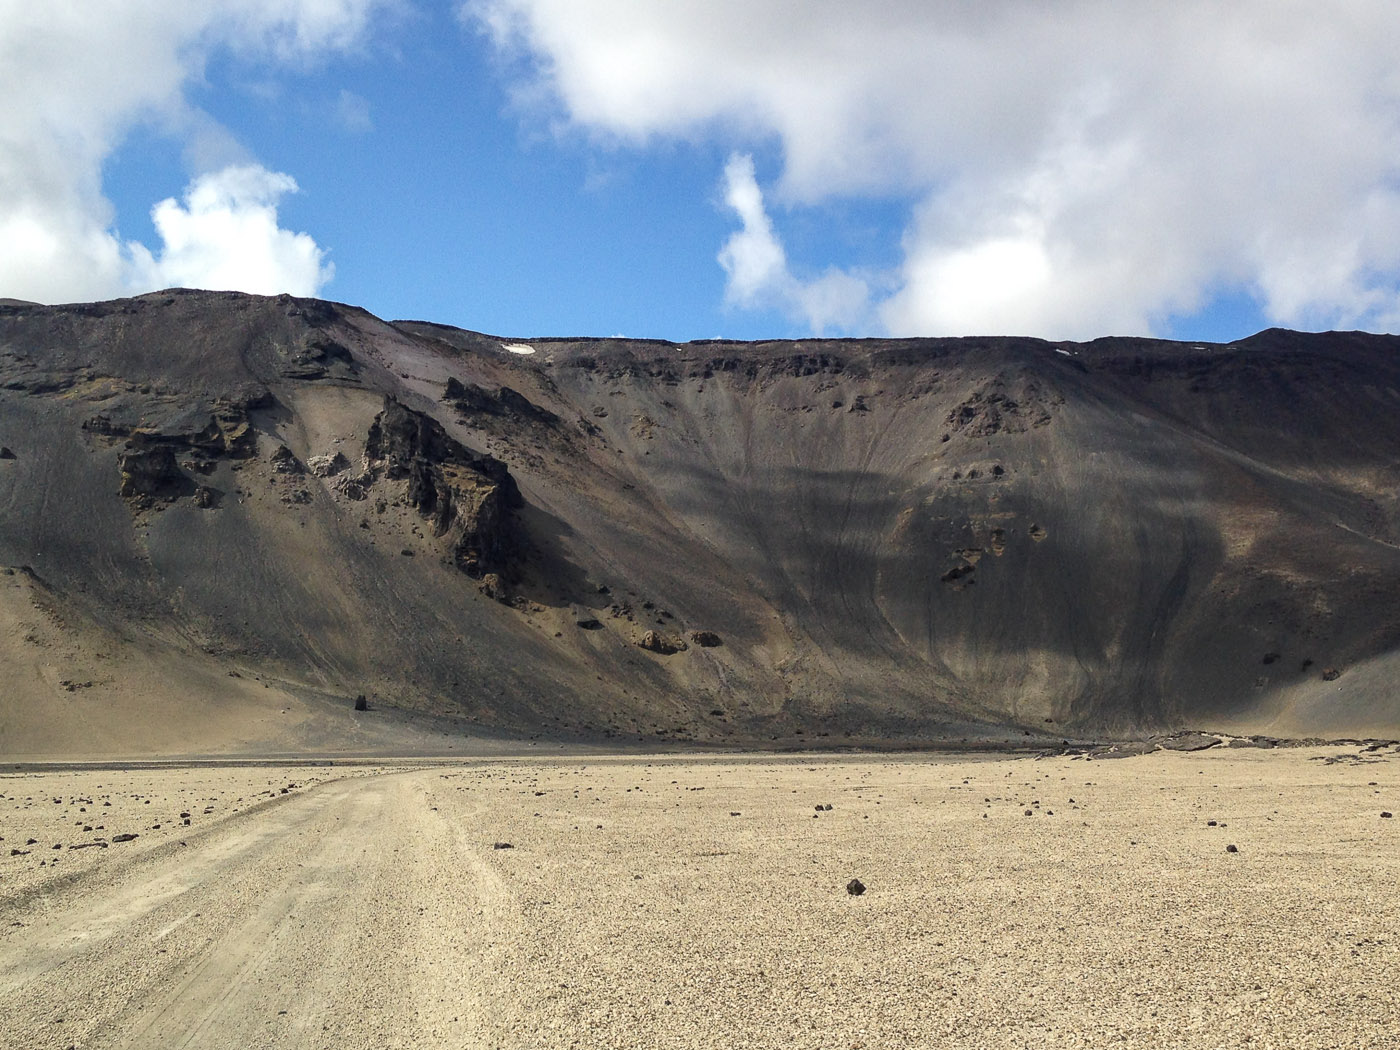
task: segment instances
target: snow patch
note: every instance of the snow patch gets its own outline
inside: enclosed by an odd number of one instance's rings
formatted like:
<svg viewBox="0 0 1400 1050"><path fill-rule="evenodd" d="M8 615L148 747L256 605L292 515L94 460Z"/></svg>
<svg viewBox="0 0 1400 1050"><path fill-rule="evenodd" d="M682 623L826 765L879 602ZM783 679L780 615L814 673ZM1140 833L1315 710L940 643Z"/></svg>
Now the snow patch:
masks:
<svg viewBox="0 0 1400 1050"><path fill-rule="evenodd" d="M536 352L534 347L527 344L517 343L512 343L508 344L502 344L502 349L511 353L519 355L532 355Z"/></svg>

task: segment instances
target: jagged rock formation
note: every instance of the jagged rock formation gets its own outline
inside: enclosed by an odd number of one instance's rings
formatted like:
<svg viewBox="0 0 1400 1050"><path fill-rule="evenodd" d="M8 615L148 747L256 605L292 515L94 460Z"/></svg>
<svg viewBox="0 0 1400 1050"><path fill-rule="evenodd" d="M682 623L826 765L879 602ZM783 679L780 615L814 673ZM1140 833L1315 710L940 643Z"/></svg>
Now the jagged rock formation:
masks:
<svg viewBox="0 0 1400 1050"><path fill-rule="evenodd" d="M442 398L463 415L484 415L504 418L511 421L541 424L550 427L558 427L562 421L556 414L531 402L518 392L504 385L493 395L476 384L461 382L454 377L449 377Z"/></svg>
<svg viewBox="0 0 1400 1050"><path fill-rule="evenodd" d="M835 743L1153 733L1184 727L1308 734L1400 731L1400 356L1400 339L1270 331L1229 346L1113 338L1080 345L1013 339L731 342L549 339L524 344L422 322L384 322L354 307L283 297L169 291L119 302L60 307L0 305L0 444L14 453L0 468L0 564L33 566L54 615L111 633L103 647L174 653L218 679L274 681L522 730L675 740ZM29 704L73 670L11 690Z"/></svg>
<svg viewBox="0 0 1400 1050"><path fill-rule="evenodd" d="M446 538L455 564L471 576L502 568L512 543L507 514L522 505L519 490L505 465L494 458L474 453L448 436L436 419L408 409L391 396L369 429L365 447L366 460L382 465L388 479L407 479L407 501L431 522L435 535Z"/></svg>
<svg viewBox="0 0 1400 1050"><path fill-rule="evenodd" d="M254 432L248 420L249 405L223 403L203 426L180 419L163 428L148 426L124 426L105 414L96 415L84 422L83 429L112 443L125 437L117 460L121 478L118 493L138 510L188 497L203 509L218 507L221 493L191 477L212 474L218 461L245 459L255 454ZM284 447L280 451L291 459L273 459L275 469L300 471L300 466Z"/></svg>

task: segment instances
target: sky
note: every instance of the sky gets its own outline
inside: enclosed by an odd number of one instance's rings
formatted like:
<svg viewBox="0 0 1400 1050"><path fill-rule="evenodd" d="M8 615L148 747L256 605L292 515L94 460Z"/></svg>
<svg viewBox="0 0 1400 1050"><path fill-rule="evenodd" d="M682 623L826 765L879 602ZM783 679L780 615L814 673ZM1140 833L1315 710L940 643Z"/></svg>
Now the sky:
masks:
<svg viewBox="0 0 1400 1050"><path fill-rule="evenodd" d="M363 306L382 317L424 319L507 336L575 335L673 338L1008 334L1079 340L1118 334L1229 342L1264 328L1400 330L1400 5L1370 0L1172 0L665 0L0 0L0 287L0 296L50 303L107 299L175 286L312 295Z"/></svg>

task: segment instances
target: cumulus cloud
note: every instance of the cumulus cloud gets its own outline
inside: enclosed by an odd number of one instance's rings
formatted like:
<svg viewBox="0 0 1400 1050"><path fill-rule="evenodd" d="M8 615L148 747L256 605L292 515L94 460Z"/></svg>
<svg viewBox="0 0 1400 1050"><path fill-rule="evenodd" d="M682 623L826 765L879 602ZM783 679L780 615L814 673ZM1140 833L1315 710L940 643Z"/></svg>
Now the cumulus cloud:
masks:
<svg viewBox="0 0 1400 1050"><path fill-rule="evenodd" d="M281 197L297 189L294 179L284 174L270 172L259 166L229 168L196 178L180 203L170 198L154 206L151 219L164 244L158 256L141 244L129 244L132 282L139 287L156 288L177 286L271 294L314 295L332 276L332 267L324 261L324 252L309 235L280 228L276 206Z"/></svg>
<svg viewBox="0 0 1400 1050"><path fill-rule="evenodd" d="M725 202L741 221L742 228L729 237L717 258L729 276L725 296L730 303L741 307L773 307L805 323L818 334L829 329L850 330L862 321L868 308L869 293L864 280L834 268L814 279L801 281L790 272L784 248L775 233L764 204L762 192L757 183L752 156L737 153L730 158L724 172Z"/></svg>
<svg viewBox="0 0 1400 1050"><path fill-rule="evenodd" d="M224 170L238 150L224 130L188 102L184 88L201 76L208 57L217 48L284 63L309 64L328 51L355 46L377 11L398 0L211 0L193 5L185 0L138 0L117 4L94 4L76 0L0 0L0 96L14 102L0 110L0 294L49 302L103 298L146 289L164 273L216 273L229 287L263 287L280 273L302 277L306 267L278 271L258 267L289 262L286 245L305 246L294 234L264 240L280 250L260 252L214 241L219 231L243 234L275 219L276 175L264 171L261 193L251 193L247 165L195 179L187 189L184 221L163 202L169 235L193 237L180 248L169 242L158 253L121 243L112 206L102 190L102 166L134 126L146 122L180 136L196 169ZM206 259L222 250L253 269L194 265L194 243ZM219 221L201 205L220 186L228 213Z"/></svg>
<svg viewBox="0 0 1400 1050"><path fill-rule="evenodd" d="M754 164L751 156L736 154L730 158L725 171L725 201L742 222L742 229L731 236L718 256L719 261L729 275L728 294L731 300L743 306L754 306L790 281L784 249L778 241L764 206L761 192L756 181Z"/></svg>
<svg viewBox="0 0 1400 1050"><path fill-rule="evenodd" d="M875 197L906 203L910 215L890 293L871 306L884 329L909 333L1021 332L1063 337L1155 330L1224 292L1252 295L1272 321L1300 326L1400 327L1400 90L1390 42L1400 33L1400 9L1384 0L1345 0L1327 7L1274 0L1182 0L1169 4L1069 0L1055 4L910 0L678 0L642 6L626 0L465 0L463 13L521 60L520 98L552 106L552 118L638 148L660 138L717 140L741 149L777 140L784 166L769 195L786 208L815 207L840 198ZM773 224L736 208L743 226L725 248L732 300L742 302L755 273L771 288L788 265Z"/></svg>

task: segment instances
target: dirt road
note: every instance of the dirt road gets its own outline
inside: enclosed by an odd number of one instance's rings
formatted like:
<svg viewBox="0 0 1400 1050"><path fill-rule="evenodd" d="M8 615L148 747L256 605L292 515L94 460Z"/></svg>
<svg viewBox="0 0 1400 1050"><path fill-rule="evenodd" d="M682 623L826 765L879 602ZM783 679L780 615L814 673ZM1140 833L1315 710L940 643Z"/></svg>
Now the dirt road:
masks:
<svg viewBox="0 0 1400 1050"><path fill-rule="evenodd" d="M567 760L396 770L323 771L307 782L261 769L38 774L0 779L0 868L0 1045L8 1048L125 1047L1037 1047L1398 1046L1400 821L1379 816L1400 792L1393 756L1326 764L1327 752L1283 754L1160 755L1116 762L1017 759ZM114 832L141 819L139 838L115 844ZM860 897L845 892L852 876L869 887ZM109 846L72 849L103 835Z"/></svg>
<svg viewBox="0 0 1400 1050"><path fill-rule="evenodd" d="M479 936L484 926L508 921L509 904L498 880L480 860L480 843L467 841L461 828L472 823L471 807L457 807L450 822L429 801L434 774L389 774L335 782L264 805L210 831L105 865L70 883L9 905L2 916L9 929L0 962L0 1043L12 1047L182 1047L479 1045L492 1020L491 944Z"/></svg>

